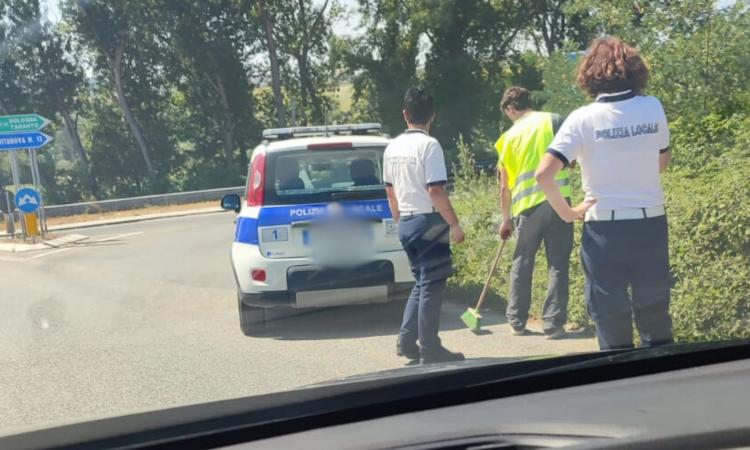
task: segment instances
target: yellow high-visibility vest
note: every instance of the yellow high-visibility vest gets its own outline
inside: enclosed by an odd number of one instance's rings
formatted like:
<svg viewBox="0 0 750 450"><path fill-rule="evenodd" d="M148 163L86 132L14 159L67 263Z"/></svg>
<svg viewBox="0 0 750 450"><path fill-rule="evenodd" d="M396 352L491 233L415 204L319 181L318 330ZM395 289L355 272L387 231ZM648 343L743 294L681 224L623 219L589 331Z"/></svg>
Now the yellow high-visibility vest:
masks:
<svg viewBox="0 0 750 450"><path fill-rule="evenodd" d="M534 174L554 135L552 114L544 112L531 112L515 122L513 126L499 138L495 145L499 156L498 163L504 167L508 175L508 185L511 191L512 201L511 212L515 218L524 211L547 201L545 195L536 182ZM571 193L569 172L566 168L556 174L556 181L564 197L571 198Z"/></svg>

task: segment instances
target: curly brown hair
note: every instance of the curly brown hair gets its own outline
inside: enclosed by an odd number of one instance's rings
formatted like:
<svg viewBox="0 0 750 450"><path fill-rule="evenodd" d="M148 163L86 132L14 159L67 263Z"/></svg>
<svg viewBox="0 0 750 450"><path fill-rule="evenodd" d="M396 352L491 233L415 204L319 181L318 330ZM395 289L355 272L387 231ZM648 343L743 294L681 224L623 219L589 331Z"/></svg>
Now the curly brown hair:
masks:
<svg viewBox="0 0 750 450"><path fill-rule="evenodd" d="M649 75L648 67L636 48L627 44L617 37L608 36L594 40L580 64L578 72L578 82L582 89L593 97L603 93L610 93L631 90L637 94L641 94L645 88Z"/></svg>

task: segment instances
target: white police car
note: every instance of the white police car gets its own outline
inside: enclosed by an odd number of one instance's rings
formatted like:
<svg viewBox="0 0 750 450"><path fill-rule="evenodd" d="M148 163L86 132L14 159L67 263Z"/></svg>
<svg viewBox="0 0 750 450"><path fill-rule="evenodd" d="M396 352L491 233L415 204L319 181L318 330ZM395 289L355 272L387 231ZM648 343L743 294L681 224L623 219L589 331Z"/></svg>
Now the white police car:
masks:
<svg viewBox="0 0 750 450"><path fill-rule="evenodd" d="M222 198L222 208L238 212L231 259L238 288L238 300L241 330L248 336L264 330L267 309L279 306L302 308L383 302L408 296L413 280L407 258L398 239L397 230L388 206L382 175L383 152L390 140L380 134L380 124L355 124L320 127L299 127L264 130L264 140L252 153L244 203L236 193Z"/></svg>

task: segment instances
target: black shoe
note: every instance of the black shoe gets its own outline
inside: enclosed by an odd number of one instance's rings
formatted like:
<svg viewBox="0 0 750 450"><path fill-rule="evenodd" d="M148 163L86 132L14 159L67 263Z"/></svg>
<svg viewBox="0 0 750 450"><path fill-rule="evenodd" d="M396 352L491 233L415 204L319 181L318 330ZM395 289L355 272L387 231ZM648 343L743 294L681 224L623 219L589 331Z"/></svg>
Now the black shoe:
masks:
<svg viewBox="0 0 750 450"><path fill-rule="evenodd" d="M420 364L427 364L445 362L453 362L466 360L463 354L459 352L452 352L444 347L440 347L438 350L427 353L422 354L420 360Z"/></svg>
<svg viewBox="0 0 750 450"><path fill-rule="evenodd" d="M567 334L566 330L562 327L558 327L560 328L557 328L545 331L545 338L549 340L558 340L567 337Z"/></svg>
<svg viewBox="0 0 750 450"><path fill-rule="evenodd" d="M530 334L529 330L524 327L518 327L520 328L513 327L512 335L517 336L526 336L530 335Z"/></svg>
<svg viewBox="0 0 750 450"><path fill-rule="evenodd" d="M396 349L396 354L411 360L416 361L420 360L420 351L419 347L416 343L409 345L398 342Z"/></svg>

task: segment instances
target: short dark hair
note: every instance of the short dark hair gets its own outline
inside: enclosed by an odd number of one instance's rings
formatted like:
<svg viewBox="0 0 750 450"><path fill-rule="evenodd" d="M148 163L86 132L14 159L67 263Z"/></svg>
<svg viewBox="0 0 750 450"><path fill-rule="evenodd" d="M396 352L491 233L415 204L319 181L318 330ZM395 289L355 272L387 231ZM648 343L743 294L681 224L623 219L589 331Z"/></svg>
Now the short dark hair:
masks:
<svg viewBox="0 0 750 450"><path fill-rule="evenodd" d="M427 123L433 116L435 112L434 107L434 102L433 98L427 90L420 86L416 86L408 88L404 96L403 109L406 113L407 120L411 123L423 125Z"/></svg>
<svg viewBox="0 0 750 450"><path fill-rule="evenodd" d="M649 75L648 67L640 55L637 49L627 44L617 37L608 36L594 40L580 64L578 72L578 82L582 89L594 97L602 93L611 93L630 90L637 94L641 94L645 88Z"/></svg>
<svg viewBox="0 0 750 450"><path fill-rule="evenodd" d="M501 101L501 108L504 110L511 106L518 111L522 111L530 109L532 106L530 91L522 87L516 86L511 86L505 91Z"/></svg>

